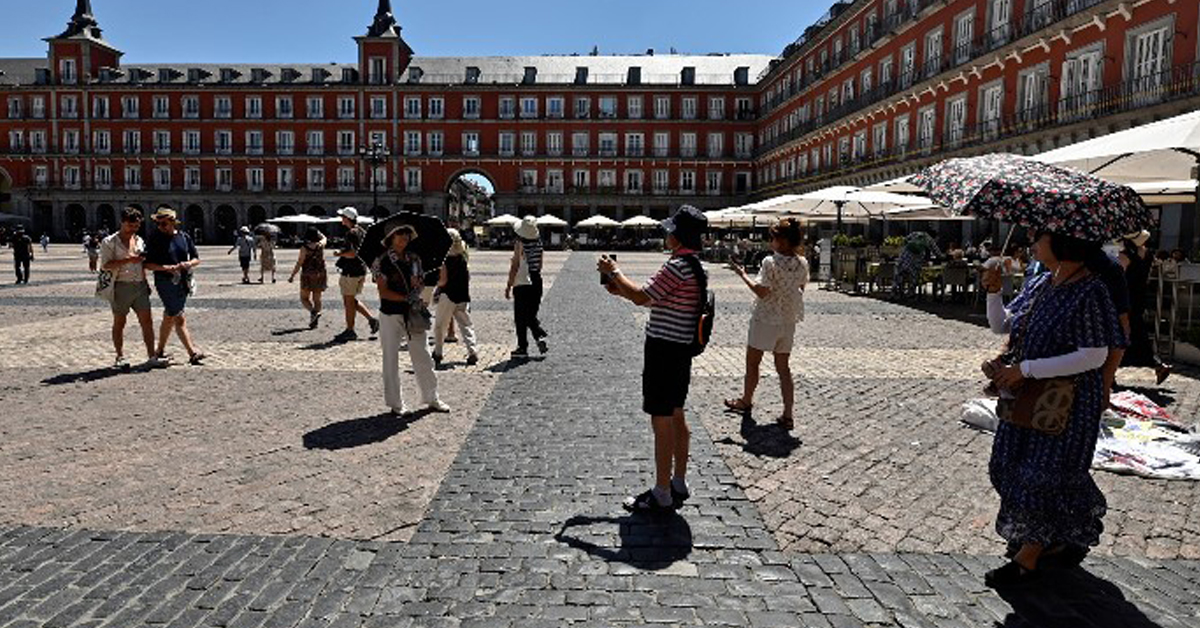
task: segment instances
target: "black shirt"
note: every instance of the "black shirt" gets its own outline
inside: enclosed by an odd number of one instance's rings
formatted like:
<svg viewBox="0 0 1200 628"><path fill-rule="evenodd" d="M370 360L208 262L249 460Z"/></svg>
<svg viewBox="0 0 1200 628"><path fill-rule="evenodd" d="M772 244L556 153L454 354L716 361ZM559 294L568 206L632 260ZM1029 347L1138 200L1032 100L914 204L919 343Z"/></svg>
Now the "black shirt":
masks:
<svg viewBox="0 0 1200 628"><path fill-rule="evenodd" d="M22 233L14 236L9 245L13 248L13 256L15 261L27 261L32 259L32 238L26 234Z"/></svg>
<svg viewBox="0 0 1200 628"><path fill-rule="evenodd" d="M358 277L365 276L367 272L367 266L357 255L365 238L365 232L360 226L355 226L346 233L344 246L342 252L355 252L355 257L339 257L336 265L343 276L352 277Z"/></svg>
<svg viewBox="0 0 1200 628"><path fill-rule="evenodd" d="M442 290L442 294L452 302L456 304L470 303L469 284L469 272L466 258L460 255L446 257L445 266L447 274L447 284Z"/></svg>
<svg viewBox="0 0 1200 628"><path fill-rule="evenodd" d="M182 232L176 231L174 235L168 235L156 229L146 238L146 245L145 262L161 266L170 266L199 258L197 250L191 238ZM156 278L170 278L172 274L164 271L155 271Z"/></svg>
<svg viewBox="0 0 1200 628"><path fill-rule="evenodd" d="M1130 297L1125 275L1125 269L1115 260L1102 250L1098 250L1084 263L1089 271L1097 275L1106 286L1118 315L1125 315L1130 313Z"/></svg>
<svg viewBox="0 0 1200 628"><path fill-rule="evenodd" d="M395 301L380 296L380 312L389 315L407 315L411 301L419 300L424 286L420 258L414 254L406 252L402 257L389 250L383 253L376 262L374 271L377 276L385 279L389 289L406 297L406 301Z"/></svg>

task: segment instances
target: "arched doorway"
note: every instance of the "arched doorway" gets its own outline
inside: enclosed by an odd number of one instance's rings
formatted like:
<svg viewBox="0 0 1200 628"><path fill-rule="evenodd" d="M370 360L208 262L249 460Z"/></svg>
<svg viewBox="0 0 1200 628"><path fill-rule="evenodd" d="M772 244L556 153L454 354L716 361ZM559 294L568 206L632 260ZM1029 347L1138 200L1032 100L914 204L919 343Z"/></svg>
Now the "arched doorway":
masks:
<svg viewBox="0 0 1200 628"><path fill-rule="evenodd" d="M216 210L214 216L214 222L216 230L215 241L219 243L228 243L233 241L237 230L239 226L236 209L228 205L221 205Z"/></svg>
<svg viewBox="0 0 1200 628"><path fill-rule="evenodd" d="M11 178L5 170L0 167L0 212L5 213L11 213L12 209L12 196L11 194L12 182Z"/></svg>
<svg viewBox="0 0 1200 628"><path fill-rule="evenodd" d="M323 207L314 205L310 207L306 213L309 215L319 217L326 217L327 215L326 211Z"/></svg>
<svg viewBox="0 0 1200 628"><path fill-rule="evenodd" d="M483 170L475 168L468 168L455 173L448 182L446 188L446 223L463 228L482 223L491 217L491 208L497 187L493 178Z"/></svg>
<svg viewBox="0 0 1200 628"><path fill-rule="evenodd" d="M188 206L184 211L182 229L189 233L196 239L198 244L202 241L205 233L205 213L201 206L193 204Z"/></svg>
<svg viewBox="0 0 1200 628"><path fill-rule="evenodd" d="M112 205L106 204L101 204L96 208L98 224L100 228L110 233L114 232L117 228L119 220L115 209Z"/></svg>
<svg viewBox="0 0 1200 628"><path fill-rule="evenodd" d="M292 216L296 215L296 210L290 206L286 205L279 208L276 213L276 217Z"/></svg>
<svg viewBox="0 0 1200 628"><path fill-rule="evenodd" d="M387 218L391 214L387 207L381 206L375 206L370 212L370 216L374 218L379 219Z"/></svg>
<svg viewBox="0 0 1200 628"><path fill-rule="evenodd" d="M66 207L66 213L67 231L70 238L74 240L80 239L87 228L87 221L86 210L82 205L76 204L71 204Z"/></svg>
<svg viewBox="0 0 1200 628"><path fill-rule="evenodd" d="M247 226L253 229L256 226L265 222L267 218L267 212L262 206L254 205L247 209Z"/></svg>

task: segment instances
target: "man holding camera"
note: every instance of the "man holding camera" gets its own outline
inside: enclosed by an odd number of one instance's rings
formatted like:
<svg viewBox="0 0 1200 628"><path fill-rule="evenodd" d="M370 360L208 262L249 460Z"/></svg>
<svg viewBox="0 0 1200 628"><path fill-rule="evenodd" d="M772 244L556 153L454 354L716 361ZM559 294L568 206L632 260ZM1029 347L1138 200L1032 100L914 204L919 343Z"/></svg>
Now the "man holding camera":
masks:
<svg viewBox="0 0 1200 628"><path fill-rule="evenodd" d="M608 291L638 305L651 307L651 314L646 329L645 358L642 383L644 411L651 416L654 439L656 478L654 488L625 501L624 507L633 512L661 512L678 508L690 495L686 481L690 433L686 422L684 409L690 382L693 346L702 312L703 268L698 257L707 220L698 209L685 204L662 224L667 235L666 242L673 255L645 286L640 287L622 273L613 259L604 255L597 263Z"/></svg>

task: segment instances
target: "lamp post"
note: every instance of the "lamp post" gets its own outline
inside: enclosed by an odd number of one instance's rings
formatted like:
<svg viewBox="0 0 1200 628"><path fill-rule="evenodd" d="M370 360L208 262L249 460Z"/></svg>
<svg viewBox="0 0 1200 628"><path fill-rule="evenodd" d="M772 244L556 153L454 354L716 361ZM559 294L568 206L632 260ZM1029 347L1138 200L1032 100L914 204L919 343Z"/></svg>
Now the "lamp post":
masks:
<svg viewBox="0 0 1200 628"><path fill-rule="evenodd" d="M371 165L371 183L373 198L373 202L370 213L374 214L375 208L378 207L378 188L376 174L379 165L387 162L390 156L390 151L382 143L377 141L368 146L361 146L359 150L359 157Z"/></svg>

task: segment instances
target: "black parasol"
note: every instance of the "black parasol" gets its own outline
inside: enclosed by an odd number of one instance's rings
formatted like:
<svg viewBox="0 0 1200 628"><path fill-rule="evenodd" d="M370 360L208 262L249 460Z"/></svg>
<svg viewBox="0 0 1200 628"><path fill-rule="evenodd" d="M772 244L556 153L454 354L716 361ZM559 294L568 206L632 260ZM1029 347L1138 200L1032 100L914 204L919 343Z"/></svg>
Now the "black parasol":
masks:
<svg viewBox="0 0 1200 628"><path fill-rule="evenodd" d="M359 251L359 256L369 267L385 251L383 239L394 227L401 225L411 225L416 231L418 238L407 247L421 258L423 269L430 270L440 268L451 245L450 236L441 220L433 216L408 212L400 212L377 222L367 230L365 240Z"/></svg>

